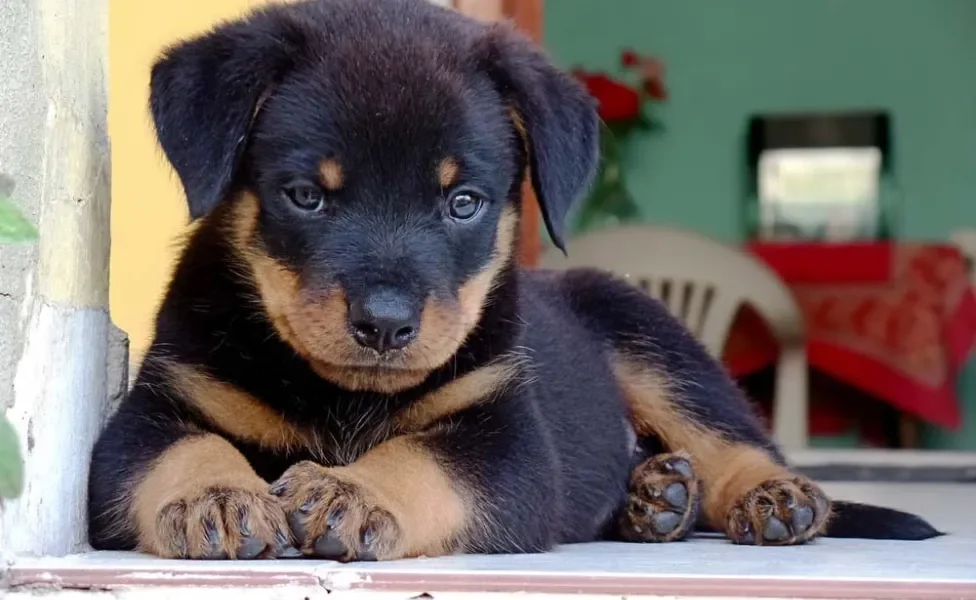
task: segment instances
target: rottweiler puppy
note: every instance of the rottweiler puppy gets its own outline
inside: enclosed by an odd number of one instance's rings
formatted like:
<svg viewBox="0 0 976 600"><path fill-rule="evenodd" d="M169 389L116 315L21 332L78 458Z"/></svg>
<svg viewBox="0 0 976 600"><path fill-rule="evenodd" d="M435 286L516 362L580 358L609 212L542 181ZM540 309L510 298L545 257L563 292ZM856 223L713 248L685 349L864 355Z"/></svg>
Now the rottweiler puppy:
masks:
<svg viewBox="0 0 976 600"><path fill-rule="evenodd" d="M593 99L528 41L506 25L480 23L422 0L310 0L263 9L168 49L152 68L150 108L160 145L183 185L193 226L157 316L155 336L131 392L98 439L90 466L90 541L98 549L138 549L164 557L245 558L305 555L355 561L466 553L539 552L558 544L597 540L666 541L682 539L699 523L743 544L798 544L820 535L921 539L940 534L918 517L886 509L831 502L815 483L789 469L724 371L663 307L623 280L591 270L552 272L520 270L515 261L522 207L521 182L529 174L551 239L562 249L566 213L591 180L598 158L598 122Z"/></svg>

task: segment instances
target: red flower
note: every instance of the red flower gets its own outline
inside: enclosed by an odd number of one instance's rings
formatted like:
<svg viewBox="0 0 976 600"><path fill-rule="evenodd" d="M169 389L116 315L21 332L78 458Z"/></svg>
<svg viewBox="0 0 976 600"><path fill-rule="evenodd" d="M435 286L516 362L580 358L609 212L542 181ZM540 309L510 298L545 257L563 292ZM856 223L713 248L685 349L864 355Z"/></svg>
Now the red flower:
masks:
<svg viewBox="0 0 976 600"><path fill-rule="evenodd" d="M653 58L645 58L640 61L639 66L642 76L644 89L652 98L662 101L667 99L668 94L664 81L665 69L663 64L660 60Z"/></svg>
<svg viewBox="0 0 976 600"><path fill-rule="evenodd" d="M667 99L668 93L666 88L661 80L656 79L654 80L648 80L644 82L644 89L648 95L656 100L663 101Z"/></svg>
<svg viewBox="0 0 976 600"><path fill-rule="evenodd" d="M577 69L574 74L586 87L589 93L598 101L600 118L607 122L618 120L630 120L638 117L640 113L640 98L637 91L621 83L614 80L602 73L590 73Z"/></svg>
<svg viewBox="0 0 976 600"><path fill-rule="evenodd" d="M639 91L602 73L592 73L577 69L572 73L584 84L591 95L598 101L600 117L606 122L634 120L640 117L642 99ZM664 66L662 62L654 58L642 56L630 49L625 49L621 54L621 64L628 68L636 68L641 76L640 88L646 95L655 100L662 101L667 100L668 94L664 81Z"/></svg>
<svg viewBox="0 0 976 600"><path fill-rule="evenodd" d="M640 59L638 55L633 50L627 49L622 52L621 57L621 65L629 67L637 65Z"/></svg>

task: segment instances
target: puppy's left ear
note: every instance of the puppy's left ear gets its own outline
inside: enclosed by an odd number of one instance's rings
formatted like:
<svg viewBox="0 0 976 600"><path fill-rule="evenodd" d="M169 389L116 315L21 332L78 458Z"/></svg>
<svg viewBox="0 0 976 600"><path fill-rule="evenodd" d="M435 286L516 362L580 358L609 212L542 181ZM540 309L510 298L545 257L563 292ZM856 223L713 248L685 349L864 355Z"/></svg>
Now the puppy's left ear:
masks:
<svg viewBox="0 0 976 600"><path fill-rule="evenodd" d="M243 19L222 24L209 32L168 48L152 67L150 83L150 108L160 146L182 182L191 218L196 219L206 215L221 201L229 189L247 140L249 130L262 100L282 75L289 70L301 51L302 31L284 18L282 9L270 8Z"/></svg>
<svg viewBox="0 0 976 600"><path fill-rule="evenodd" d="M489 25L484 35L476 44L475 51L482 69L487 71L501 94L515 112L516 128L526 139L531 177L548 233L556 246L565 253L565 220L575 200L589 188L596 170L599 153L598 114L595 101L580 83L555 67L530 40L505 23Z"/></svg>

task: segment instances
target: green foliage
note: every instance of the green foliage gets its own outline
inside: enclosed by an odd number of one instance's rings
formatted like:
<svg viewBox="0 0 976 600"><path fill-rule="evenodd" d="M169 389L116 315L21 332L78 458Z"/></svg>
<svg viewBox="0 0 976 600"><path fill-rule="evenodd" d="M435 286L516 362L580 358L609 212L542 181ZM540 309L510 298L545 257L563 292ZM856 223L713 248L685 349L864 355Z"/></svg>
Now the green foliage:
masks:
<svg viewBox="0 0 976 600"><path fill-rule="evenodd" d="M7 177L0 173L0 243L10 243L23 242L35 239L38 234L35 228L20 212L9 198L13 188L13 182Z"/></svg>
<svg viewBox="0 0 976 600"><path fill-rule="evenodd" d="M601 123L600 139L601 147L601 158L598 172L589 194L576 215L572 227L574 234L578 235L590 230L605 226L630 222L639 219L639 207L627 188L623 168L623 142L635 132L643 131L648 132L662 129L659 124L641 114L637 119L609 124Z"/></svg>
<svg viewBox="0 0 976 600"><path fill-rule="evenodd" d="M16 432L4 415L0 412L0 499L18 497L22 491L24 483L24 468ZM29 241L37 237L37 230L20 212L9 198L13 188L13 181L0 173L0 243L12 243Z"/></svg>
<svg viewBox="0 0 976 600"><path fill-rule="evenodd" d="M18 497L22 491L24 480L24 467L20 454L18 441L16 433L4 415L0 413L0 499Z"/></svg>

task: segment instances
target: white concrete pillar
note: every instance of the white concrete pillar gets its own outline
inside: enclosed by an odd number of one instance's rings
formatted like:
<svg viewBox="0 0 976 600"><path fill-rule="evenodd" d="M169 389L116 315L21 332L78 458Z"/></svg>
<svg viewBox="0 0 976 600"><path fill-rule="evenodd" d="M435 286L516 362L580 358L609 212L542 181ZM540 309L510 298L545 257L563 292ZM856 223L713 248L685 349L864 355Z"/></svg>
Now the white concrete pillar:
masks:
<svg viewBox="0 0 976 600"><path fill-rule="evenodd" d="M21 175L34 178L36 196L25 200L35 205L40 237L33 259L22 272L3 271L2 278L22 277L17 328L21 344L10 364L0 364L0 370L14 373L12 401L5 401L6 415L18 432L25 459L26 483L23 496L0 507L0 553L61 555L81 549L85 542L87 470L91 448L108 406L107 363L109 333L108 290L110 163L107 129L107 0L35 0L12 3L25 11L31 25L12 51L0 52L9 69L34 69L30 90L0 89L0 94L15 94L23 101L39 102L37 139L0 140L0 145L21 144L22 148L3 148L3 152L38 152L37 171ZM4 1L0 19L6 21L4 11L17 9Z"/></svg>

